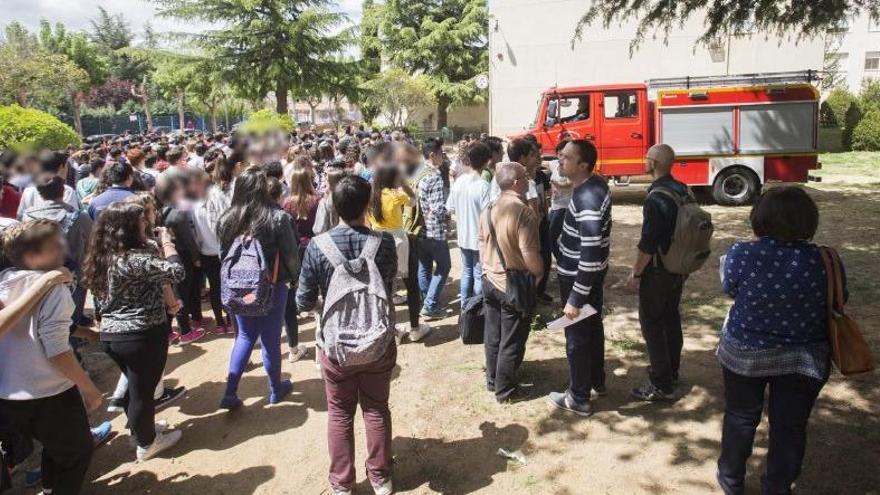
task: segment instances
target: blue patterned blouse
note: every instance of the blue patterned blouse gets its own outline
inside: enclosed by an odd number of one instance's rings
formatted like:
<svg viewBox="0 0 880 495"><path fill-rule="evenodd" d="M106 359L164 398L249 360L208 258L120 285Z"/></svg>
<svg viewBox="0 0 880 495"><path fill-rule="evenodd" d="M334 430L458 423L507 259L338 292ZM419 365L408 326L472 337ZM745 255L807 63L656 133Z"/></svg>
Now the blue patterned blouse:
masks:
<svg viewBox="0 0 880 495"><path fill-rule="evenodd" d="M764 237L754 241L735 243L727 252L722 274L723 291L735 299L724 325L718 354L722 364L733 371L748 376L762 376L799 373L820 378L828 375L828 345L826 315L827 284L825 271L818 246L805 242L786 242Z"/></svg>

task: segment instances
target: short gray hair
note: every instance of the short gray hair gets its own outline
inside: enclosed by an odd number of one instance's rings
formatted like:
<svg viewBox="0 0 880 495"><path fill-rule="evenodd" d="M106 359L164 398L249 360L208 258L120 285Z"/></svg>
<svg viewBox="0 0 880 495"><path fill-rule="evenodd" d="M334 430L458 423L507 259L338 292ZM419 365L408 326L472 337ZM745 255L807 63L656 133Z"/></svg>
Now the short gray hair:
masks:
<svg viewBox="0 0 880 495"><path fill-rule="evenodd" d="M517 162L509 162L501 162L496 165L495 178L499 188L503 191L509 190L517 179L525 176L526 172L525 167Z"/></svg>

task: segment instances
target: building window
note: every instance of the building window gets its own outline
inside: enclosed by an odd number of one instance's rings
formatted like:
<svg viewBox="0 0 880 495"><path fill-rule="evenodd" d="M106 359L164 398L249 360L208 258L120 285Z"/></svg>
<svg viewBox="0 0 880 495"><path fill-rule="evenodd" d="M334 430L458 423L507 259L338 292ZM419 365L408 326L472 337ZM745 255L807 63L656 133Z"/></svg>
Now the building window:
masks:
<svg viewBox="0 0 880 495"><path fill-rule="evenodd" d="M866 52L864 69L867 71L873 71L880 70L880 52L875 51L873 52Z"/></svg>
<svg viewBox="0 0 880 495"><path fill-rule="evenodd" d="M606 93L604 97L604 115L606 119L625 118L634 118L638 117L638 102L636 92L629 92L610 93Z"/></svg>

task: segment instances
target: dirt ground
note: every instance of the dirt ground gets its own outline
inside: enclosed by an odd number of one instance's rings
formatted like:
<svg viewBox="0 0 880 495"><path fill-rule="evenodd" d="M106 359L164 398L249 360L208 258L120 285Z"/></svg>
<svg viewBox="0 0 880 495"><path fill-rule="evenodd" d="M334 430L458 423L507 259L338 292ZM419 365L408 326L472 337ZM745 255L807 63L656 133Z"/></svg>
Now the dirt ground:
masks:
<svg viewBox="0 0 880 495"><path fill-rule="evenodd" d="M584 420L549 411L544 396L568 384L563 335L545 330L531 334L521 374L528 400L511 405L499 406L483 387L483 346L463 346L457 338L456 317L451 312L425 341L401 345L391 396L394 431L394 484L398 493L491 494L679 494L719 492L714 478L720 443L723 402L720 370L714 355L719 329L730 303L719 290L717 257L687 282L683 307L685 342L679 401L649 405L630 400L629 389L645 381L647 361L637 322L637 300L620 288L631 262L638 233L643 189L621 188L614 191L612 265L607 282L605 321L610 394L594 402L597 414ZM267 405L267 384L257 351L240 387L245 406L232 414L218 411L232 339L211 337L196 344L170 350L166 377L172 384L187 386L188 396L158 415L184 432L181 442L161 457L141 464L134 462L123 415L96 414L92 421L111 419L119 435L95 453L85 493L327 494L326 410L322 381L311 360L284 366L284 372L295 381L295 394L281 405ZM880 494L880 388L876 374L847 379L834 375L821 394L810 423L807 453L797 492L807 494ZM880 252L880 155L842 155L826 157L825 182L807 186L823 213L817 241L839 247L848 269L851 296L849 307L875 348L880 351L880 302L878 256ZM734 240L750 237L747 208L711 207L716 226L715 253L720 256ZM111 392L118 373L110 361L93 346L85 358L101 389ZM767 445L767 422L760 427L748 477L749 493L757 493ZM444 290L449 301L458 292L458 254L455 250L453 275ZM499 447L525 454L526 465L497 456ZM301 323L301 342L313 342L314 327L309 318ZM363 466L363 429L357 420L358 466ZM372 493L360 467L357 493ZM541 308L548 317L559 312L556 306Z"/></svg>

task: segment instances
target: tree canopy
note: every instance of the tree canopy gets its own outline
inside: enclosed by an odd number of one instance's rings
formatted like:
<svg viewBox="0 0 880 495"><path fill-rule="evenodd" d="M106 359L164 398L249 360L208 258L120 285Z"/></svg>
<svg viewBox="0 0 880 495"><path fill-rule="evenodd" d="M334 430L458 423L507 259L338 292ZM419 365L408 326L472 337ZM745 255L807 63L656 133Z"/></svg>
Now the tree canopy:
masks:
<svg viewBox="0 0 880 495"><path fill-rule="evenodd" d="M363 84L363 88L366 92L365 101L370 105L378 109L393 126L400 127L406 125L406 120L416 108L432 105L435 101L426 77L422 76L413 77L401 68L396 67L381 72L378 76Z"/></svg>
<svg viewBox="0 0 880 495"><path fill-rule="evenodd" d="M437 101L438 123L441 127L446 124L448 106L458 104L464 104L480 100L484 97L484 92L476 88L474 81L476 77L488 70L488 53L487 12L485 0L387 0L382 4L365 5L364 20L366 29L362 27L362 36L369 37L362 42L362 46L381 47L382 59L411 73L421 75ZM375 41L368 38L375 35Z"/></svg>
<svg viewBox="0 0 880 495"><path fill-rule="evenodd" d="M330 10L333 4L328 0L154 0L160 16L201 21L219 27L199 33L184 36L209 57L223 62L222 72L225 78L242 93L253 99L262 98L274 89L276 96L278 113L287 113L287 97L291 90L295 92L329 79L338 66L337 58L352 41L350 31L340 29L347 18L344 14Z"/></svg>
<svg viewBox="0 0 880 495"><path fill-rule="evenodd" d="M810 37L822 34L846 21L848 17L862 11L875 18L880 17L880 0L796 0L786 1L764 0L759 1L747 0L593 0L579 21L575 36L577 40L595 21L601 21L604 28L633 18L639 21L636 35L631 44L631 49L635 49L646 36L661 32L664 37L682 26L688 19L696 14L705 14L705 29L700 39L703 44L724 36L755 31L771 34L784 35L792 34L798 37Z"/></svg>

